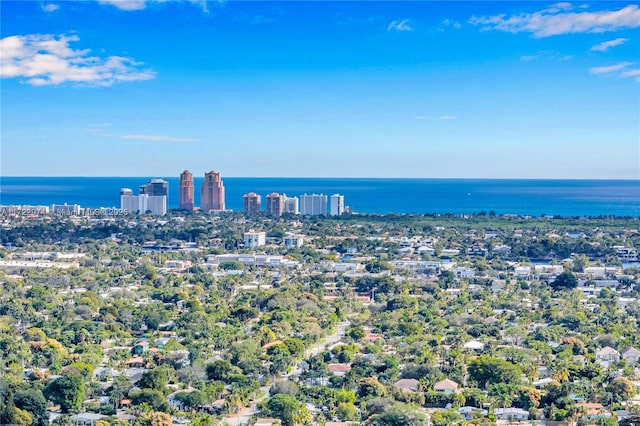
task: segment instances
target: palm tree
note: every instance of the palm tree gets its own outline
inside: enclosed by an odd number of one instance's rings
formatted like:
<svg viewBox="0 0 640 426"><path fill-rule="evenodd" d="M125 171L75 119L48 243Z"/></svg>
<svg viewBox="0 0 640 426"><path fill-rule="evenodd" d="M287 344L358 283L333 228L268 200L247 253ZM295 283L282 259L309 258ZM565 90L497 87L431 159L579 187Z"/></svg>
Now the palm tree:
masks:
<svg viewBox="0 0 640 426"><path fill-rule="evenodd" d="M117 388L114 388L110 393L109 397L109 401L113 404L114 410L117 410L119 407L123 397L124 396L121 390Z"/></svg>

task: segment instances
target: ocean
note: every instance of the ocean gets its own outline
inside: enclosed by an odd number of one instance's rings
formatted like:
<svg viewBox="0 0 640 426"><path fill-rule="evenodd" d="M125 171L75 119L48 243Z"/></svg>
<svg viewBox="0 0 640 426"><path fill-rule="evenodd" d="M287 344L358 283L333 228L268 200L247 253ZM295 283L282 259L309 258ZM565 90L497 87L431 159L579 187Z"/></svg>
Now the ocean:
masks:
<svg viewBox="0 0 640 426"><path fill-rule="evenodd" d="M298 196L305 193L344 194L346 204L359 213L405 213L412 214L449 213L460 214L484 212L488 213L525 215L594 216L606 215L640 217L640 180L522 180L500 179L401 179L379 178L259 178L223 177L226 193L227 209L239 211L243 210L243 194L253 191L262 195L264 205L266 194L273 192L285 193L289 196ZM143 177L0 177L0 205L27 204L31 205L78 204L84 207L119 207L119 192L122 187L131 188L137 195L139 186L151 180ZM177 208L179 177L169 177L169 208ZM195 178L195 203L199 205L199 191L203 178Z"/></svg>

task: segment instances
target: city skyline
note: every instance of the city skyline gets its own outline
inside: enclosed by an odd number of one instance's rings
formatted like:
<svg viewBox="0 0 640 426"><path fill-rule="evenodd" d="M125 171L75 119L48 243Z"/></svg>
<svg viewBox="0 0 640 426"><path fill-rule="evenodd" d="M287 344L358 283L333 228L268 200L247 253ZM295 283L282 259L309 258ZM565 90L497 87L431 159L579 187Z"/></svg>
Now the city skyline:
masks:
<svg viewBox="0 0 640 426"><path fill-rule="evenodd" d="M225 177L302 177L624 179L640 179L640 60L640 6L631 2L401 2L243 2L106 0L81 2L47 1L2 2L1 27L2 75L0 176L174 176L179 164L187 164L198 177L208 170L213 159Z"/></svg>

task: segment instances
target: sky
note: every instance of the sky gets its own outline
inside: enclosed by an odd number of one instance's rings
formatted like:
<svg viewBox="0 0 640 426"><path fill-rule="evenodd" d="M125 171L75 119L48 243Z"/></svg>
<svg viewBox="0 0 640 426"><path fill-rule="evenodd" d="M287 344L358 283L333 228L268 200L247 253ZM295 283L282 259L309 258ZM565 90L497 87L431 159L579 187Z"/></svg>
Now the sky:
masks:
<svg viewBox="0 0 640 426"><path fill-rule="evenodd" d="M185 168L200 176L213 169L225 176L322 177L500 178L640 179L640 7L638 3L602 1L582 2L460 1L364 2L151 0L35 1L0 1L0 103L1 109L0 176L177 176Z"/></svg>

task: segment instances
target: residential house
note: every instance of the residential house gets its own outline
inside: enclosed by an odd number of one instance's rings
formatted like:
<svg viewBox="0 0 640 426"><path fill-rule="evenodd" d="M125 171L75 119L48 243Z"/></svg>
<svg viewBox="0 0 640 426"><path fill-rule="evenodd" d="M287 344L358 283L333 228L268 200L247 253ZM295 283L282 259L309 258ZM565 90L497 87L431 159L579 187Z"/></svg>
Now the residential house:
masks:
<svg viewBox="0 0 640 426"><path fill-rule="evenodd" d="M485 417L488 415L488 411L480 408L469 406L465 406L458 409L457 411L461 416L463 420L471 420L478 417Z"/></svg>
<svg viewBox="0 0 640 426"><path fill-rule="evenodd" d="M511 252L511 247L507 245L498 245L492 249L492 252L495 256L503 258L507 258L510 256Z"/></svg>
<svg viewBox="0 0 640 426"><path fill-rule="evenodd" d="M99 414L91 413L80 413L75 415L70 416L70 420L74 425L85 426L93 426L100 420L107 416Z"/></svg>
<svg viewBox="0 0 640 426"><path fill-rule="evenodd" d="M640 351L633 347L628 347L623 350L621 354L623 359L629 364L632 365L637 365L640 359Z"/></svg>
<svg viewBox="0 0 640 426"><path fill-rule="evenodd" d="M579 413L579 417L583 417L587 419L594 419L612 417L611 412L604 408L601 403L595 403L581 402L576 404Z"/></svg>
<svg viewBox="0 0 640 426"><path fill-rule="evenodd" d="M454 273L455 277L459 279L463 279L474 278L475 276L475 269L470 267L463 267L462 266L454 268Z"/></svg>
<svg viewBox="0 0 640 426"><path fill-rule="evenodd" d="M162 337L164 338L159 338L155 340L155 343L158 349L164 349L167 344L173 339L169 337Z"/></svg>
<svg viewBox="0 0 640 426"><path fill-rule="evenodd" d="M351 366L349 364L337 363L327 364L327 368L330 373L336 376L341 377L351 370Z"/></svg>
<svg viewBox="0 0 640 426"><path fill-rule="evenodd" d="M144 353L149 349L149 342L144 340L140 341L135 344L131 352L135 355L140 356Z"/></svg>
<svg viewBox="0 0 640 426"><path fill-rule="evenodd" d="M531 266L525 266L516 266L514 269L514 275L519 278L523 278L527 279L531 277Z"/></svg>
<svg viewBox="0 0 640 426"><path fill-rule="evenodd" d="M394 383L394 387L403 392L403 393L412 392L418 392L420 388L420 384L418 380L414 379L400 379Z"/></svg>
<svg viewBox="0 0 640 426"><path fill-rule="evenodd" d="M604 368L608 368L612 365L620 361L621 357L620 353L616 350L608 346L599 349L596 353L596 363Z"/></svg>
<svg viewBox="0 0 640 426"><path fill-rule="evenodd" d="M497 420L503 420L519 420L517 421L526 420L525 421L529 419L529 411L519 408L508 407L510 408L498 408L494 410L494 414Z"/></svg>
<svg viewBox="0 0 640 426"><path fill-rule="evenodd" d="M143 358L143 357L139 356L135 356L130 358L130 359L126 361L127 368L141 368L145 367L146 363Z"/></svg>
<svg viewBox="0 0 640 426"><path fill-rule="evenodd" d="M485 344L477 340L472 340L470 341L465 343L463 346L464 349L479 351L483 351Z"/></svg>
<svg viewBox="0 0 640 426"><path fill-rule="evenodd" d="M449 395L457 392L459 385L454 381L447 378L434 384L433 388L435 392L441 393Z"/></svg>

